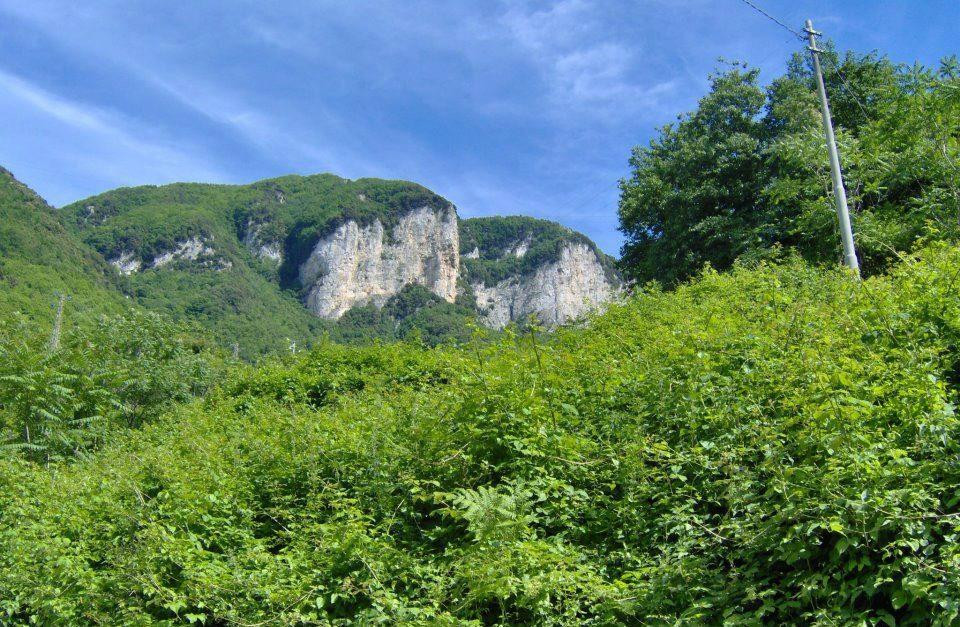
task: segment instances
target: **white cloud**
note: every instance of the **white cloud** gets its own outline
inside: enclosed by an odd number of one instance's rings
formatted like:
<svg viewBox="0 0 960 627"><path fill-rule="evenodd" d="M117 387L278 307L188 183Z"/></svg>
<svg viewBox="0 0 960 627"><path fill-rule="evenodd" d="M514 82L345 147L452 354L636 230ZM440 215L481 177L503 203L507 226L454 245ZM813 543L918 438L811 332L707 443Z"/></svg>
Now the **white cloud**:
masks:
<svg viewBox="0 0 960 627"><path fill-rule="evenodd" d="M310 131L296 127L248 102L243 95L233 93L230 89L217 85L211 80L201 79L184 72L175 80L161 79L146 68L131 66L133 70L142 78L168 94L180 103L213 122L227 126L247 142L275 160L298 164L307 168L324 168L343 173L371 170L374 166L356 155L346 155L335 141L310 141L315 132L331 131L335 133L345 125L335 116L321 107L314 107Z"/></svg>
<svg viewBox="0 0 960 627"><path fill-rule="evenodd" d="M569 116L588 116L600 121L614 121L643 109L662 107L667 97L672 95L678 84L676 80L659 81L648 84L638 78L640 61L637 57L637 42L624 43L611 37L601 15L601 6L580 0L564 0L544 9L538 9L528 0L511 1L500 21L514 41L529 57L538 68L547 88L547 96L554 114L562 118Z"/></svg>
<svg viewBox="0 0 960 627"><path fill-rule="evenodd" d="M508 8L501 17L501 21L520 44L531 50L545 52L572 45L591 34L595 27L595 17L590 10L590 5L582 0L563 0L554 4L550 8L538 10L527 0L515 0L508 3Z"/></svg>
<svg viewBox="0 0 960 627"><path fill-rule="evenodd" d="M556 99L566 99L587 105L614 106L631 110L639 106L651 106L657 103L662 96L670 94L678 83L674 80L663 81L648 87L641 86L626 78L631 65L635 62L632 52L624 46L613 43L604 43L559 56L554 63Z"/></svg>

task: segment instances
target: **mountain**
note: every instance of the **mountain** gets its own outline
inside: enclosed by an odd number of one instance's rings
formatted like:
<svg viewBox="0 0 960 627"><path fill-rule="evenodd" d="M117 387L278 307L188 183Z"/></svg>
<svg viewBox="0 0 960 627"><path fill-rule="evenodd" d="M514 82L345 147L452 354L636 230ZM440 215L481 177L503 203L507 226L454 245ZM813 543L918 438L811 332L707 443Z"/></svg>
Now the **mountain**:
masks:
<svg viewBox="0 0 960 627"><path fill-rule="evenodd" d="M497 329L536 314L542 322L552 325L559 324L583 315L598 304L610 300L620 283L613 259L605 255L587 237L557 223L520 216L465 219L460 222L460 244L462 273L485 323Z"/></svg>
<svg viewBox="0 0 960 627"><path fill-rule="evenodd" d="M60 294L69 295L71 300L66 310L68 316L90 316L98 313L123 310L127 305L124 295L126 283L106 262L102 256L83 242L60 222L57 211L5 169L0 167L0 300L0 317L18 311L36 320L47 321L52 318L52 305Z"/></svg>
<svg viewBox="0 0 960 627"><path fill-rule="evenodd" d="M348 180L327 173L313 176L287 176L244 185L178 184L117 189L75 203L62 209L63 223L126 277L137 300L146 307L201 322L225 345L236 342L245 355L254 355L285 347L287 341L306 343L326 332L334 339L391 338L418 331L432 342L449 337L466 337L471 318L496 329L534 314L550 326L575 319L613 296L619 282L611 260L585 237L555 223L519 217L460 220L452 203L416 183L375 179Z"/></svg>

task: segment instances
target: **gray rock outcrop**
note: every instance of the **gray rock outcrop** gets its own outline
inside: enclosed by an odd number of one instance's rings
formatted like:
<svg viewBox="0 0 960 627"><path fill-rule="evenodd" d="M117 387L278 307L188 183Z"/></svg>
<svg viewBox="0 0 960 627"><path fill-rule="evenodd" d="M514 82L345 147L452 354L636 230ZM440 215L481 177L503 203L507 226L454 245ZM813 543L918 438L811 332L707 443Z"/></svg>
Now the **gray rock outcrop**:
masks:
<svg viewBox="0 0 960 627"><path fill-rule="evenodd" d="M535 314L541 323L551 326L578 318L610 300L617 291L606 275L604 269L592 248L580 242L569 242L563 248L557 261L543 264L530 275L522 277L511 277L489 287L477 282L471 286L484 321L489 327L502 328L511 322L523 320Z"/></svg>
<svg viewBox="0 0 960 627"><path fill-rule="evenodd" d="M331 234L317 242L308 259L299 267L299 280L307 288L305 306L320 317L335 319L354 306L372 303L378 306L410 284L421 284L450 303L455 299L459 267L459 232L455 208L449 206L441 210L423 207L403 215L389 232L379 219L364 227L354 221L344 222Z"/></svg>

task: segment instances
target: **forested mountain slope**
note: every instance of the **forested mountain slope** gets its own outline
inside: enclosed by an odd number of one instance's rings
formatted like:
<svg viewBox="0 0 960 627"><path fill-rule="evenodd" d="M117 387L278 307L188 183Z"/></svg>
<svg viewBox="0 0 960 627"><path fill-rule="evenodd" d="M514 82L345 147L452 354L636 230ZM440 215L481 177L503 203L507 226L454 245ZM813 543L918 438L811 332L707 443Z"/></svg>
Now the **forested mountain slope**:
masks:
<svg viewBox="0 0 960 627"><path fill-rule="evenodd" d="M34 192L15 179L10 171L0 168L0 295L0 316L6 316L17 310L46 325L54 316L53 305L61 294L70 296L72 300L67 304L67 316L79 315L88 319L101 312L123 310L125 283L96 251L92 250L61 224L56 211Z"/></svg>
<svg viewBox="0 0 960 627"><path fill-rule="evenodd" d="M166 312L178 320L196 320L226 346L236 343L246 357L287 349L291 342L304 346L323 333L324 324L299 303L296 292L283 287L296 287L296 269L303 255L301 238L307 240L345 215L354 215L364 220L389 213L380 202L364 206L344 180L329 175L309 178L293 177L246 186L183 184L119 189L64 207L64 220L74 231L127 275L138 301L150 309Z"/></svg>
<svg viewBox="0 0 960 627"><path fill-rule="evenodd" d="M430 343L467 338L472 321L498 327L536 315L550 326L570 321L611 298L619 280L611 262L588 238L555 224L516 217L460 221L452 204L423 187L409 182L362 179L354 181L328 175L280 177L247 185L180 184L119 189L74 203L62 210L65 223L127 277L137 301L146 308L200 323L226 347L236 342L245 357L286 349L291 342L305 347L326 332L335 340L394 339L416 333ZM461 243L461 233L483 245L483 259L470 260ZM492 236L517 240L496 244L505 250L494 250ZM499 282L484 289L494 275Z"/></svg>

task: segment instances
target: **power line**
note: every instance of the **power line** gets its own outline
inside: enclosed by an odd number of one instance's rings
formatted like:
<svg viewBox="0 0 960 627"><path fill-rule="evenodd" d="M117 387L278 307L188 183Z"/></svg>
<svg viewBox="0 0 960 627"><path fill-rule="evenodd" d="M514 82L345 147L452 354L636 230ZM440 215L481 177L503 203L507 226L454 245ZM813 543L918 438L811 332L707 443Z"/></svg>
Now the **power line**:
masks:
<svg viewBox="0 0 960 627"><path fill-rule="evenodd" d="M783 22L749 0L740 0L745 4L765 17L786 30L801 40L805 39L805 36L801 32L790 27Z"/></svg>
<svg viewBox="0 0 960 627"><path fill-rule="evenodd" d="M828 56L827 57L823 57L830 65L841 81L841 85L845 92L854 100L861 110L865 117L869 120L871 116L863 102L850 86L838 63Z"/></svg>

